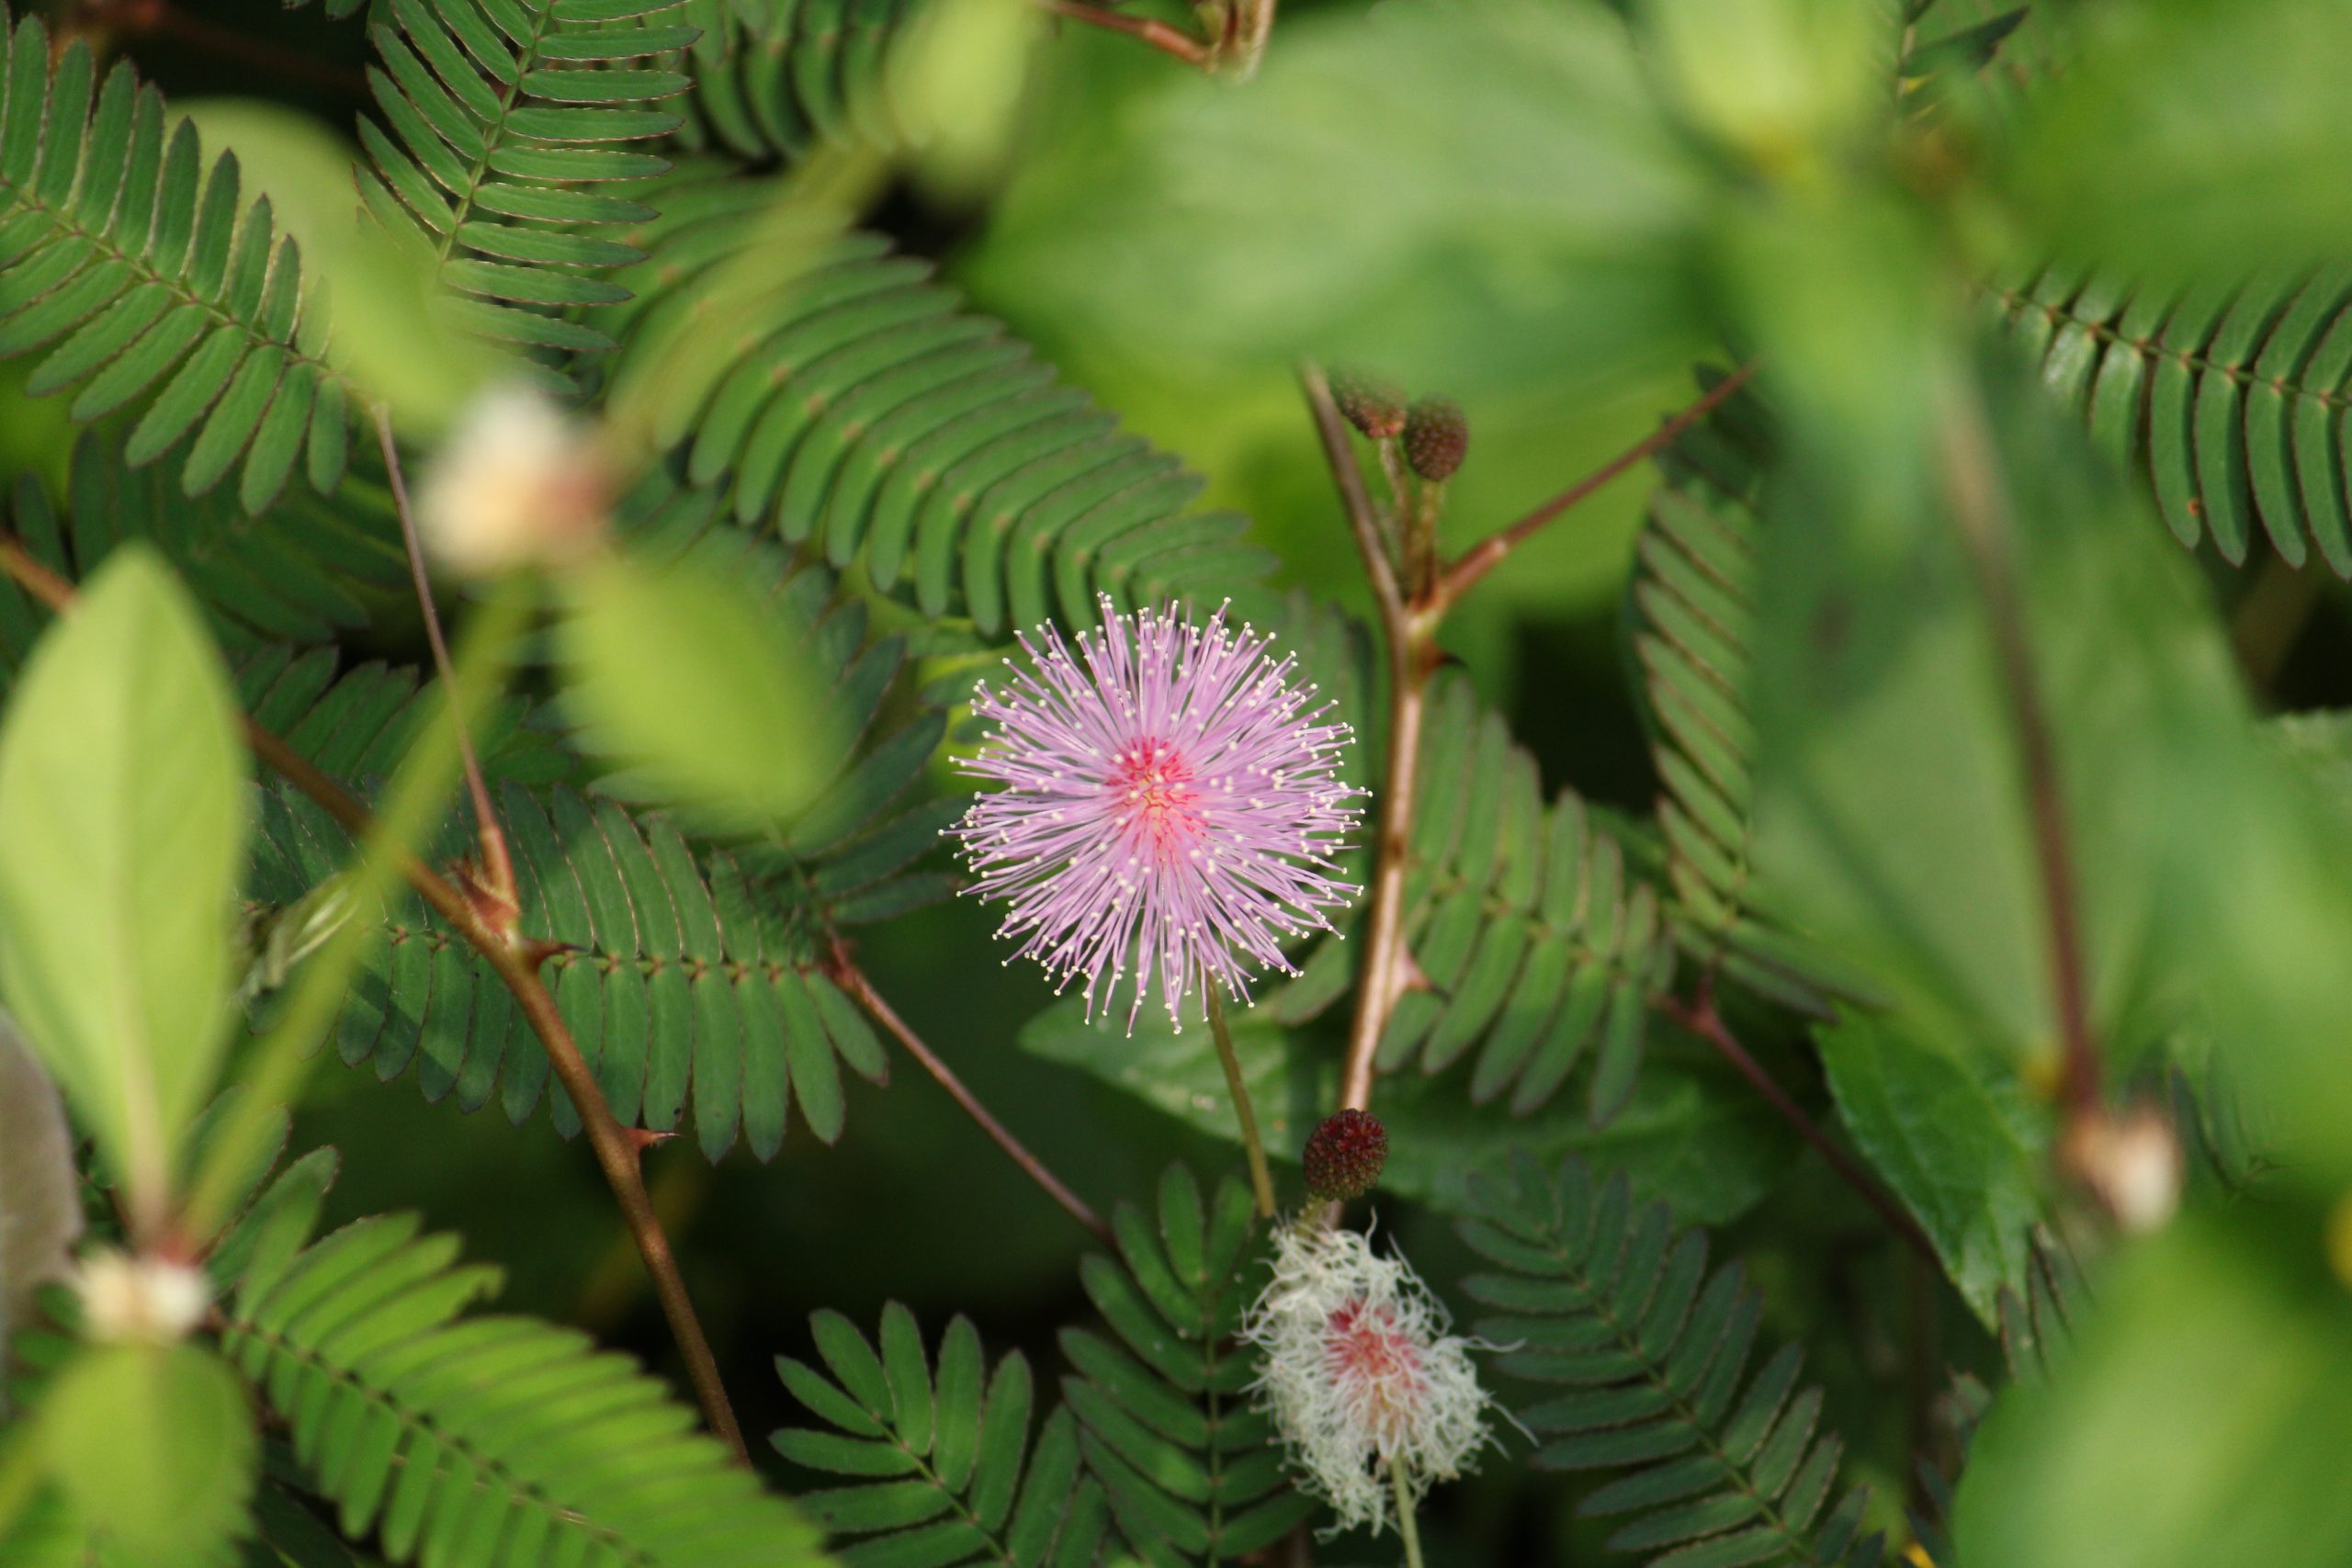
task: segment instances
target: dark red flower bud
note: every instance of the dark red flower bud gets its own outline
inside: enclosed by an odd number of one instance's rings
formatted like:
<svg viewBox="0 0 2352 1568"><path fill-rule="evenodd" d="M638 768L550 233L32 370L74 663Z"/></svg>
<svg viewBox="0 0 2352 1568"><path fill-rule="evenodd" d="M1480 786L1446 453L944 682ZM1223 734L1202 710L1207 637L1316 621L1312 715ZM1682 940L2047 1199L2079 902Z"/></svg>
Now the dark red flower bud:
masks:
<svg viewBox="0 0 2352 1568"><path fill-rule="evenodd" d="M1369 1112L1344 1109L1322 1122L1309 1137L1303 1156L1308 1192L1317 1201L1348 1201L1366 1195L1375 1187L1387 1156L1387 1136L1384 1124Z"/></svg>
<svg viewBox="0 0 2352 1568"><path fill-rule="evenodd" d="M1450 400L1433 396L1416 401L1408 412L1403 431L1405 457L1410 469L1423 479L1432 482L1444 482L1462 466L1470 438L1467 423L1461 408Z"/></svg>
<svg viewBox="0 0 2352 1568"><path fill-rule="evenodd" d="M1406 428L1407 412L1402 392L1392 384L1365 373L1342 371L1331 377L1332 399L1343 416L1360 432L1372 440L1384 440L1396 436Z"/></svg>

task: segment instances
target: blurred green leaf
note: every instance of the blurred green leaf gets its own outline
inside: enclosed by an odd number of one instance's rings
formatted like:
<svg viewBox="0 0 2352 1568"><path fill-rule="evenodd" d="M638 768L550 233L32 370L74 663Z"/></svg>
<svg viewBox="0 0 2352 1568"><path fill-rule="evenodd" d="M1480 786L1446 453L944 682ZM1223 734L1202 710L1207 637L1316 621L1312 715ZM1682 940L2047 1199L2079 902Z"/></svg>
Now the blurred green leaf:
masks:
<svg viewBox="0 0 2352 1568"><path fill-rule="evenodd" d="M299 241L309 273L330 290L333 327L327 356L390 407L403 431L434 433L500 371L500 355L483 342L455 331L436 284L433 252L401 241L361 211L353 182L353 151L315 118L255 99L198 101L185 107L209 143L232 150L254 189L267 197L279 225Z"/></svg>
<svg viewBox="0 0 2352 1568"><path fill-rule="evenodd" d="M2041 84L1995 177L2031 230L2021 238L2038 260L2052 250L2176 281L2211 269L2235 276L2267 261L2306 262L2352 252L2352 191L2342 173L2352 161L2352 95L2344 90L2344 61L2352 58L2352 9L2335 0L2164 0L2083 8L2078 43L2064 69Z"/></svg>
<svg viewBox="0 0 2352 1568"><path fill-rule="evenodd" d="M568 604L558 635L567 679L565 702L599 750L641 770L656 793L723 829L768 829L803 809L834 773L842 756L838 718L829 708L808 653L794 646L742 585L690 561L660 564L616 556L591 563L561 580Z"/></svg>
<svg viewBox="0 0 2352 1568"><path fill-rule="evenodd" d="M1562 1096L1525 1119L1470 1103L1459 1076L1431 1078L1413 1070L1387 1076L1377 1086L1374 1106L1388 1129L1390 1152L1381 1190L1456 1213L1466 1201L1462 1179L1507 1143L1548 1162L1571 1152L1628 1175L1640 1197L1666 1201L1683 1223L1720 1224L1749 1209L1784 1168L1792 1150L1790 1135L1755 1095L1727 1073L1679 1060L1661 1043L1653 1051L1624 1110L1603 1129L1591 1127L1582 1096ZM1055 1004L1023 1029L1019 1043L1038 1056L1078 1067L1214 1135L1238 1142L1232 1106L1209 1032L1200 1026L1176 1032L1162 1015L1141 1016L1131 1037L1120 1020L1085 1021L1082 1003L1074 998ZM1234 1040L1270 1155L1295 1162L1307 1134L1337 1101L1339 1053L1281 1028L1261 1009L1232 1012Z"/></svg>
<svg viewBox="0 0 2352 1568"><path fill-rule="evenodd" d="M258 1441L243 1387L230 1368L208 1348L180 1344L102 1346L83 1350L42 1402L40 1439L48 1468L85 1525L104 1537L119 1561L138 1568L176 1568L212 1562L220 1546L243 1530L257 1463Z"/></svg>
<svg viewBox="0 0 2352 1568"><path fill-rule="evenodd" d="M6 1015L0 1015L0 1356L38 1287L65 1272L74 1243L83 1230L79 1179L73 1159L73 1141L56 1090ZM6 1392L0 1388L0 1414L6 1410Z"/></svg>
<svg viewBox="0 0 2352 1568"><path fill-rule="evenodd" d="M1670 88L1692 119L1764 170L1783 172L1820 160L1873 119L1883 120L1892 103L1882 62L1894 55L1893 9L1855 4L1850 0L1649 0L1644 11Z"/></svg>
<svg viewBox="0 0 2352 1568"><path fill-rule="evenodd" d="M164 1207L188 1123L210 1096L226 1041L232 909L243 866L250 814L229 679L187 592L149 548L135 544L119 550L35 649L0 728L0 990L130 1194L135 1217L152 1223Z"/></svg>
<svg viewBox="0 0 2352 1568"><path fill-rule="evenodd" d="M990 239L986 273L1014 272L1055 299L1073 327L1200 362L1283 364L1304 353L1373 364L1413 380L1457 389L1576 367L1658 373L1699 346L1687 249L1715 175L1668 125L1623 24L1600 7L1531 0L1401 0L1365 16L1338 11L1288 20L1261 77L1245 92L1173 73L1125 117L1116 143L1055 164L1013 187Z"/></svg>
<svg viewBox="0 0 2352 1568"><path fill-rule="evenodd" d="M1995 1300L2002 1286L2027 1290L2031 1229L2042 1215L2042 1174L2047 1165L2048 1113L2030 1100L2012 1068L1932 1041L1905 1037L1893 1021L1863 1015L1816 1031L1823 1064L1842 1120L1865 1156L1913 1213L1936 1246L1949 1276L1987 1327L1996 1325Z"/></svg>
<svg viewBox="0 0 2352 1568"><path fill-rule="evenodd" d="M2344 1484L2344 1456L2352 1450L2352 1292L2326 1268L2317 1216L2240 1208L2189 1218L2125 1256L2100 1281L2091 1311L2046 1384L2009 1387L1974 1438L1960 1487L1955 1524L1962 1568L2335 1568L2352 1557L2352 1489Z"/></svg>

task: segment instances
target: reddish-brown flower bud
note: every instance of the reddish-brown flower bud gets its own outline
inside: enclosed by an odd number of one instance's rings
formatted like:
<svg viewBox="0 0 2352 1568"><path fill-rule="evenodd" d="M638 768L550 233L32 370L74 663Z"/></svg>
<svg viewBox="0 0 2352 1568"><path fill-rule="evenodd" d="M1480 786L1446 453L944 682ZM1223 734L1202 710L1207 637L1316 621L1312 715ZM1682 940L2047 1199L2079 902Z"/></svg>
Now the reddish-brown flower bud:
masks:
<svg viewBox="0 0 2352 1568"><path fill-rule="evenodd" d="M1375 1187L1387 1156L1387 1136L1383 1122L1369 1112L1344 1109L1322 1122L1308 1138L1303 1160L1309 1194L1317 1201L1348 1201L1366 1195Z"/></svg>
<svg viewBox="0 0 2352 1568"><path fill-rule="evenodd" d="M1405 457L1413 473L1433 483L1445 481L1462 466L1470 438L1466 420L1459 406L1447 398L1432 397L1417 400L1408 412L1403 431Z"/></svg>

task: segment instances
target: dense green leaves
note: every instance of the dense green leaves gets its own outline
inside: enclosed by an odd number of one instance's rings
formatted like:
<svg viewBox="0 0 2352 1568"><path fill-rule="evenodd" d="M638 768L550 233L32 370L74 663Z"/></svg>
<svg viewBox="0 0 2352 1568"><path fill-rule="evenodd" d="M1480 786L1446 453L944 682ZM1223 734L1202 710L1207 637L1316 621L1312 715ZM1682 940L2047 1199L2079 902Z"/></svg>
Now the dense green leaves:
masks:
<svg viewBox="0 0 2352 1568"><path fill-rule="evenodd" d="M1077 1422L1067 1407L1055 1410L1030 1441L1035 1388L1027 1359L1014 1351L988 1371L978 1330L963 1316L952 1320L933 1359L912 1314L894 1302L883 1312L879 1350L838 1314L819 1313L811 1322L823 1369L779 1357L777 1372L798 1403L831 1428L790 1427L772 1435L775 1450L796 1464L852 1480L801 1496L801 1506L837 1536L865 1537L839 1553L851 1568L921 1562L941 1568L980 1562L1012 1568L1087 1568L1095 1562L1110 1522L1102 1486L1081 1475Z"/></svg>
<svg viewBox="0 0 2352 1568"><path fill-rule="evenodd" d="M749 161L796 161L820 146L881 143L893 136L882 91L890 51L926 0L692 0L662 17L700 29L680 62L693 77L692 116L680 140L715 146Z"/></svg>
<svg viewBox="0 0 2352 1568"><path fill-rule="evenodd" d="M414 1216L371 1217L311 1242L326 1175L315 1159L296 1164L255 1205L215 1266L231 1292L222 1304L224 1349L290 1433L295 1455L310 1481L336 1505L345 1535L375 1538L392 1562L496 1562L503 1568L547 1568L586 1562L649 1568L784 1568L823 1562L812 1529L693 1425L693 1416L626 1357L595 1350L583 1334L524 1318L462 1315L467 1306L496 1288L497 1269L458 1264L456 1238L422 1235Z"/></svg>
<svg viewBox="0 0 2352 1568"><path fill-rule="evenodd" d="M2218 554L2234 565L2245 561L2258 528L2283 561L2301 568L2314 551L2338 577L2352 576L2352 509L2339 413L2352 372L2352 274L2337 266L2315 272L2271 269L2249 281L2234 270L2187 289L2135 282L2111 270L2052 265L2028 280L1996 289L1993 296L2018 344L2036 360L2052 391L2087 423L2095 442L2117 462L2144 475L2166 525L2188 547L2210 537Z"/></svg>
<svg viewBox="0 0 2352 1568"><path fill-rule="evenodd" d="M1312 1500L1288 1485L1271 1420L1250 1404L1257 1367L1233 1338L1261 1281L1254 1266L1261 1251L1249 1191L1230 1177L1205 1195L1189 1169L1177 1165L1161 1179L1156 1213L1123 1202L1113 1214L1119 1262L1098 1255L1082 1260L1080 1280L1110 1332L1065 1330L1061 1348L1076 1372L1063 1381L1064 1401L1078 1419L1080 1447L1088 1470L1102 1485L1127 1550L1154 1568L1210 1568L1269 1548L1313 1514Z"/></svg>
<svg viewBox="0 0 2352 1568"><path fill-rule="evenodd" d="M126 408L142 408L124 449L135 465L183 448L178 484L188 496L212 490L243 460L236 492L244 511L258 512L279 493L307 447L312 484L329 490L341 476L350 389L322 355L323 324L305 307L298 247L276 231L268 201L243 202L234 157L206 163L193 126L167 126L163 98L119 62L97 83L88 43L77 38L51 60L50 39L38 19L28 16L9 31L0 83L0 357L42 353L28 384L36 394L75 390L71 413L82 421ZM9 30L9 11L0 6L0 33Z"/></svg>
<svg viewBox="0 0 2352 1568"><path fill-rule="evenodd" d="M621 277L641 296L628 312L610 398L738 522L819 549L837 568L858 561L876 588L909 595L927 616L963 614L991 636L1053 618L1091 625L1102 592L1124 608L1170 596L1240 597L1269 563L1261 551L1238 543L1246 523L1234 513L1189 511L1204 482L1174 457L1125 431L990 320L963 310L921 261L892 255L879 236L839 232L784 206L778 187L741 180L666 186L662 222L648 236L649 262Z"/></svg>
<svg viewBox="0 0 2352 1568"><path fill-rule="evenodd" d="M1541 1441L1532 1461L1544 1470L1623 1472L1584 1499L1585 1515L1623 1518L1609 1544L1650 1557L1654 1568L1774 1563L1865 1568L1882 1559L1878 1537L1859 1538L1868 1495L1858 1487L1825 1513L1843 1451L1837 1435L1815 1436L1822 1393L1797 1386L1802 1354L1791 1344L1748 1372L1762 1303L1733 1264L1708 1274L1703 1234L1674 1234L1663 1204L1636 1210L1622 1175L1596 1189L1583 1163L1570 1158L1555 1176L1521 1151L1502 1170L1475 1181L1473 1215L1457 1225L1464 1241L1502 1272L1472 1276L1464 1288L1499 1314L1476 1323L1480 1337L1510 1348L1497 1360L1503 1372L1562 1391L1516 1412Z"/></svg>
<svg viewBox="0 0 2352 1568"><path fill-rule="evenodd" d="M186 592L151 551L126 550L91 582L74 614L46 637L12 695L0 738L0 991L130 1195L132 1212L143 1225L162 1218L191 1120L210 1095L228 1037L229 914L249 833L243 757L224 670Z"/></svg>

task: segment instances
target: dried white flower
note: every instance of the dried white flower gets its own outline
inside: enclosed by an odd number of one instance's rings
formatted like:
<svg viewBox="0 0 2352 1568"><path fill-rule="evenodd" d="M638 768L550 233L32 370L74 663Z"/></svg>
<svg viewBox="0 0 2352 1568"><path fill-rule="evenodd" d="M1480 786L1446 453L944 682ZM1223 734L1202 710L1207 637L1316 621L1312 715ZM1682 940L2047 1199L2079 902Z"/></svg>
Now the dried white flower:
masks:
<svg viewBox="0 0 2352 1568"><path fill-rule="evenodd" d="M1378 1257L1365 1235L1302 1215L1277 1230L1273 1279L1243 1321L1242 1337L1262 1353L1263 1370L1256 1386L1308 1489L1330 1503L1342 1528L1386 1526L1392 1465L1408 1497L1417 1503L1430 1483L1458 1478L1492 1437L1487 1419L1492 1398L1480 1385L1468 1352L1484 1347L1447 1333L1450 1317L1401 1256Z"/></svg>
<svg viewBox="0 0 2352 1568"><path fill-rule="evenodd" d="M212 1298L209 1281L201 1268L170 1259L104 1249L85 1258L74 1280L87 1337L97 1342L169 1344L182 1339L201 1322Z"/></svg>
<svg viewBox="0 0 2352 1568"><path fill-rule="evenodd" d="M469 576L490 575L526 566L564 564L588 552L605 535L611 478L605 452L592 433L536 390L509 385L484 392L462 413L418 490L417 516L420 534L434 557L454 572Z"/></svg>

